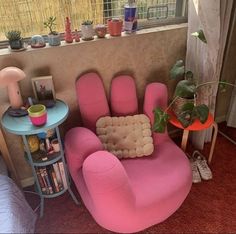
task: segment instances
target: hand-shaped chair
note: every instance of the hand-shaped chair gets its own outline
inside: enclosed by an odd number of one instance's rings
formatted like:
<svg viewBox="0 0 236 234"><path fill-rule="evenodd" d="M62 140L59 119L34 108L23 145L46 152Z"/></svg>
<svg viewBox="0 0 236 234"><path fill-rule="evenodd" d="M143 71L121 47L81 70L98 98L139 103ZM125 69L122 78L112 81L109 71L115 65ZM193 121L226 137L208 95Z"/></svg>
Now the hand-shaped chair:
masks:
<svg viewBox="0 0 236 234"><path fill-rule="evenodd" d="M125 233L136 232L142 230L165 220L179 208L185 199L189 192L192 184L192 174L188 159L184 153L169 137L167 131L163 134L153 133L154 151L151 156L127 159L119 159L104 149L101 142L95 133L96 122L100 117L109 115L116 116L134 115L138 113L138 104L135 85L133 78L129 76L119 76L113 79L111 84L110 99L110 111L101 79L96 73L87 73L79 78L76 82L76 91L80 110L83 122L83 127L75 127L68 131L65 137L65 151L70 173L85 205L98 224L111 231ZM158 107L166 108L167 104L167 90L165 85L160 83L150 83L146 88L144 100L143 113L148 116L152 124L154 119L153 114L153 108Z"/></svg>

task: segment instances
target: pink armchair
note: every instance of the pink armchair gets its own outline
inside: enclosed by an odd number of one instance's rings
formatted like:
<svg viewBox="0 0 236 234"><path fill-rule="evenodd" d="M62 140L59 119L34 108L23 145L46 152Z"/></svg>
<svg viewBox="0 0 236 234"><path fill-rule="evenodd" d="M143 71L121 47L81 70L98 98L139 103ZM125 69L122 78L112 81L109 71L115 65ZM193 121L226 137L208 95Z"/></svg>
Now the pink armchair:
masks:
<svg viewBox="0 0 236 234"><path fill-rule="evenodd" d="M68 131L65 137L65 150L70 173L85 205L98 224L107 229L116 232L128 233L142 230L165 220L179 208L185 199L189 192L192 184L192 174L189 162L183 151L170 139L167 132L160 134L153 133L155 149L152 155L147 157L120 160L110 153L104 150L102 145L95 133L95 125L98 118L104 116L111 115L101 79L96 73L87 73L79 78L76 83L76 91L79 105L84 127L77 127ZM111 112L116 116L131 115L138 113L138 104L134 80L129 76L120 76L113 79L111 86L110 101ZM167 104L167 94L166 85L159 83L152 83L146 87L143 111L150 119L153 124L153 109L158 106L165 108Z"/></svg>

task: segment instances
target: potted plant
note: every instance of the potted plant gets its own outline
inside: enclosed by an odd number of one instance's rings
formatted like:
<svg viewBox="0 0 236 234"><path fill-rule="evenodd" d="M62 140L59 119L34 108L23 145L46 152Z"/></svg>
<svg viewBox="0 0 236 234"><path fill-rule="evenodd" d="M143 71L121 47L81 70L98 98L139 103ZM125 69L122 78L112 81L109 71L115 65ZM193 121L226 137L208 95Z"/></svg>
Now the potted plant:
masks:
<svg viewBox="0 0 236 234"><path fill-rule="evenodd" d="M107 29L106 25L102 24L98 24L97 26L96 24L95 31L95 32L98 38L105 38L107 31Z"/></svg>
<svg viewBox="0 0 236 234"><path fill-rule="evenodd" d="M175 89L174 97L172 101L166 109L167 110L162 110L161 108L157 108L153 110L154 114L154 123L153 130L156 132L164 132L167 124L170 117L168 113L171 109L173 111L180 122L184 128L185 128L192 124L195 119L199 119L201 123L205 123L208 117L209 109L207 105L198 103L198 99L197 94L201 87L206 85L219 84L223 87L227 84L233 86L235 86L224 81L212 81L199 84L197 80L198 79L194 79L193 72L185 70L184 62L182 60L178 60L170 70L170 78L175 79L184 76L185 79L178 82ZM199 29L199 31L192 34L194 36L198 38L205 43L207 42L204 35L203 31Z"/></svg>
<svg viewBox="0 0 236 234"><path fill-rule="evenodd" d="M108 22L107 20L109 34L112 36L121 36L121 34L123 26L123 20L118 18L113 18L115 19L108 19Z"/></svg>
<svg viewBox="0 0 236 234"><path fill-rule="evenodd" d="M89 20L85 20L87 21L83 21L81 27L82 39L85 40L93 40L94 38L94 32L93 25L93 21Z"/></svg>
<svg viewBox="0 0 236 234"><path fill-rule="evenodd" d="M6 33L6 36L9 41L10 48L14 50L22 49L23 47L23 43L21 35L21 31L17 30L11 30Z"/></svg>
<svg viewBox="0 0 236 234"><path fill-rule="evenodd" d="M44 27L49 29L48 40L50 46L57 46L61 44L60 34L56 31L53 30L53 27L57 24L55 23L56 19L57 18L52 16L48 18L47 21L44 22Z"/></svg>

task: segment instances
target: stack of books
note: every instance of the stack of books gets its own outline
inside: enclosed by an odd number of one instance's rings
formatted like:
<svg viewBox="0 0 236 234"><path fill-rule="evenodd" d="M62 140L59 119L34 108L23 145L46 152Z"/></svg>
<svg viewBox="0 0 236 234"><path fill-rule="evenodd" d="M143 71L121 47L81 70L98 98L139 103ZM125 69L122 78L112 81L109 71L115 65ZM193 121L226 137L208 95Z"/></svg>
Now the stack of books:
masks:
<svg viewBox="0 0 236 234"><path fill-rule="evenodd" d="M59 161L51 165L42 167L35 167L38 179L41 189L42 193L47 195L57 193L68 188L68 186L65 173L65 169L62 161Z"/></svg>

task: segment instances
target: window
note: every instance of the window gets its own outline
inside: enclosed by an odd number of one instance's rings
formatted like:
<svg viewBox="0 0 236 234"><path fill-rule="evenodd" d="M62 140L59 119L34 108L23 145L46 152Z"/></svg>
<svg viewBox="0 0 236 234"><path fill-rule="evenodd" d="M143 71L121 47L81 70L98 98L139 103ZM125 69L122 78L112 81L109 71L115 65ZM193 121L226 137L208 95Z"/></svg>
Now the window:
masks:
<svg viewBox="0 0 236 234"><path fill-rule="evenodd" d="M39 0L0 0L0 40L6 40L5 33L10 30L20 30L23 37L31 37L32 35L39 34L44 35L48 33L48 30L44 28L43 23L49 16L56 16L56 25L55 30L62 32L64 32L64 21L66 16L70 17L72 24L72 30L80 28L80 24L84 20L90 19L94 21L94 24L105 23L108 18L117 17L123 17L124 6L129 0ZM149 25L159 21L160 22L167 19L174 19L186 16L186 10L187 0L135 0L138 8L138 18L140 27L143 27L148 24Z"/></svg>

